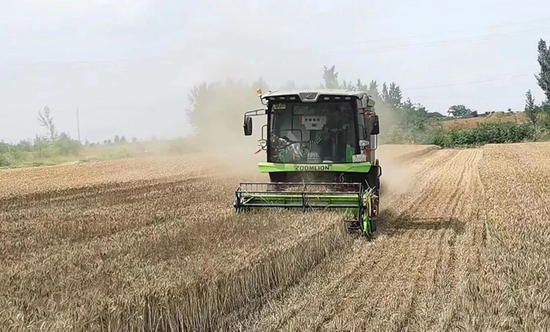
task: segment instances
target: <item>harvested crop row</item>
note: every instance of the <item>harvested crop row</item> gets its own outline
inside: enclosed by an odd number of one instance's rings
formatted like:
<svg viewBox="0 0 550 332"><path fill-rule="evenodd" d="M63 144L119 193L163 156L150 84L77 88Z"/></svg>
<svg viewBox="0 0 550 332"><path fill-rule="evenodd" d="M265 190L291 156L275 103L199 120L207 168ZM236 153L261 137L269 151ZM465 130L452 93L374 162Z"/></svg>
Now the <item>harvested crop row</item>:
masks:
<svg viewBox="0 0 550 332"><path fill-rule="evenodd" d="M486 190L480 194L480 211L479 218L484 226L479 248L479 263L483 269L471 269L466 286L461 314L469 329L476 330L542 331L550 329L550 242L550 143L530 143L526 144L492 145L484 147L484 159L480 166L480 174Z"/></svg>
<svg viewBox="0 0 550 332"><path fill-rule="evenodd" d="M489 146L482 149L442 150L408 162L406 174L410 174L415 181L410 191L397 192L403 181L390 181L391 189L383 200L385 219L380 226L380 236L372 243L356 241L350 250L341 252L318 266L296 286L244 322L235 322L235 329L258 331L314 331L415 330L544 331L550 328L550 293L547 286L550 281L550 208L550 143Z"/></svg>
<svg viewBox="0 0 550 332"><path fill-rule="evenodd" d="M40 329L55 331L88 329L105 330L138 330L162 326L164 330L225 328L243 319L294 283L328 256L350 246L352 237L342 231L341 216L330 214L309 214L282 212L236 215L232 208L233 192L241 179L253 180L261 177L245 169L236 174L204 156L193 160L178 158L157 161L142 159L45 168L28 170L2 171L2 183L0 219L0 285L0 326L16 331L32 331ZM208 175L222 172L228 174Z"/></svg>
<svg viewBox="0 0 550 332"><path fill-rule="evenodd" d="M399 160L403 161L422 156L424 155L440 149L440 147L433 145L403 145L394 144L390 145L383 145L377 150L379 159L385 162L393 160Z"/></svg>
<svg viewBox="0 0 550 332"><path fill-rule="evenodd" d="M401 194L390 191L383 200L385 220L380 224L380 234L374 242L355 241L351 249L322 264L282 298L265 307L263 311L243 323L236 323L236 328L257 331L345 330L349 331L380 330L441 330L461 328L462 322L455 318L456 308L460 306L467 266L459 257L476 257L471 242L477 229L468 223L475 215L476 195L482 188L476 170L481 160L482 154L480 150L442 150L434 153L426 160L409 160L410 171L415 181L415 186ZM400 183L391 183L395 187Z"/></svg>

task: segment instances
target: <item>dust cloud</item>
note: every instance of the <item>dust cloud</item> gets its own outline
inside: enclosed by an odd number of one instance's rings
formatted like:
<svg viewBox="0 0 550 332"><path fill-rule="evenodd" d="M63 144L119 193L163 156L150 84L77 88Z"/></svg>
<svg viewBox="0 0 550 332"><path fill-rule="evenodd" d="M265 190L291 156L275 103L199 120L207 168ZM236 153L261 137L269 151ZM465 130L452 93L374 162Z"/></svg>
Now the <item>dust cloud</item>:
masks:
<svg viewBox="0 0 550 332"><path fill-rule="evenodd" d="M381 145L377 151L377 157L380 161L380 164L382 168L381 187L382 187L381 192L391 192L397 194L405 194L414 189L413 179L415 172L411 163L403 160L408 158L405 156L411 155L432 149L434 147L428 146L400 145Z"/></svg>
<svg viewBox="0 0 550 332"><path fill-rule="evenodd" d="M221 165L220 169L234 172L238 169L257 173L256 163L265 160L265 151L259 151L258 141L262 136L263 126L266 122L266 115L253 116L253 133L250 137L244 135L243 126L244 112L251 110L257 110L267 108L261 102L257 94L255 84L245 84L236 82L227 81L223 83L207 85L203 84L195 88L191 95L191 106L188 112L190 120L194 127L194 134L188 141L195 149Z"/></svg>
<svg viewBox="0 0 550 332"><path fill-rule="evenodd" d="M383 172L381 179L381 192L390 192L396 194L405 194L411 191L412 187L412 181L413 171L405 165L397 162L391 159L388 159L380 161Z"/></svg>
<svg viewBox="0 0 550 332"><path fill-rule="evenodd" d="M381 102L377 102L375 106L375 113L379 116L380 126L380 136L384 136L389 134L391 132L391 128L395 126L399 125L399 118L397 113L395 109L391 105Z"/></svg>

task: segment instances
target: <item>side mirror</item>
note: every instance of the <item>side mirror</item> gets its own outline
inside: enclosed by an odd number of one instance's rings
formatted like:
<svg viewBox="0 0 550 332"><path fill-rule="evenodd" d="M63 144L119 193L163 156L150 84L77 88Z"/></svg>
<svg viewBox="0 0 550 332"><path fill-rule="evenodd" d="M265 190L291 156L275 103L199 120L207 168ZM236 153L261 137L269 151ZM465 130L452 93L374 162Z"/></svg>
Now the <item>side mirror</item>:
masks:
<svg viewBox="0 0 550 332"><path fill-rule="evenodd" d="M379 122L378 115L372 115L371 118L371 122L372 126L371 135L378 135L380 130L379 127Z"/></svg>
<svg viewBox="0 0 550 332"><path fill-rule="evenodd" d="M375 100L371 97L364 97L362 101L362 107L370 111L372 111L374 108L375 104Z"/></svg>
<svg viewBox="0 0 550 332"><path fill-rule="evenodd" d="M253 131L252 118L250 117L245 117L243 127L245 136L251 136Z"/></svg>
<svg viewBox="0 0 550 332"><path fill-rule="evenodd" d="M368 97L367 102L366 108L372 108L375 106L375 102L374 99L370 98L369 99Z"/></svg>

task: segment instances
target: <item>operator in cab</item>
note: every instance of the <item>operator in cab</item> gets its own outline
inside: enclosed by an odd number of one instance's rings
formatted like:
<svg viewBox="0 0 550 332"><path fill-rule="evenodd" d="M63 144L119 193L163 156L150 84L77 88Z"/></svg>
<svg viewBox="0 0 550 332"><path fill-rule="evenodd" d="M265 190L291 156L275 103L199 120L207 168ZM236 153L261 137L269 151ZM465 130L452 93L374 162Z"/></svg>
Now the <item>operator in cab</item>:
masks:
<svg viewBox="0 0 550 332"><path fill-rule="evenodd" d="M339 106L335 105L328 112L327 121L321 132L321 138L319 144L321 152L320 156L324 160L330 160L334 162L338 162L345 161L347 131L349 127L347 123L345 123L342 111Z"/></svg>

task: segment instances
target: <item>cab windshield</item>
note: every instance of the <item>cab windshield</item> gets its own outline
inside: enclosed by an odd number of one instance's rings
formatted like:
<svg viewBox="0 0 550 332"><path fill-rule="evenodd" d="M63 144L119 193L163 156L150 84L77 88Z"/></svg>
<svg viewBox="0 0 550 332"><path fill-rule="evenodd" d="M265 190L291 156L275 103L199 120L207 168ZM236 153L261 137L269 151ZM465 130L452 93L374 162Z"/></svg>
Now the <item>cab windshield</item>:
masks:
<svg viewBox="0 0 550 332"><path fill-rule="evenodd" d="M271 162L288 163L340 163L351 162L356 150L356 133L355 118L352 103L347 101L335 102L304 103L296 102L277 102L270 105L272 114L270 133L271 147L269 156Z"/></svg>

